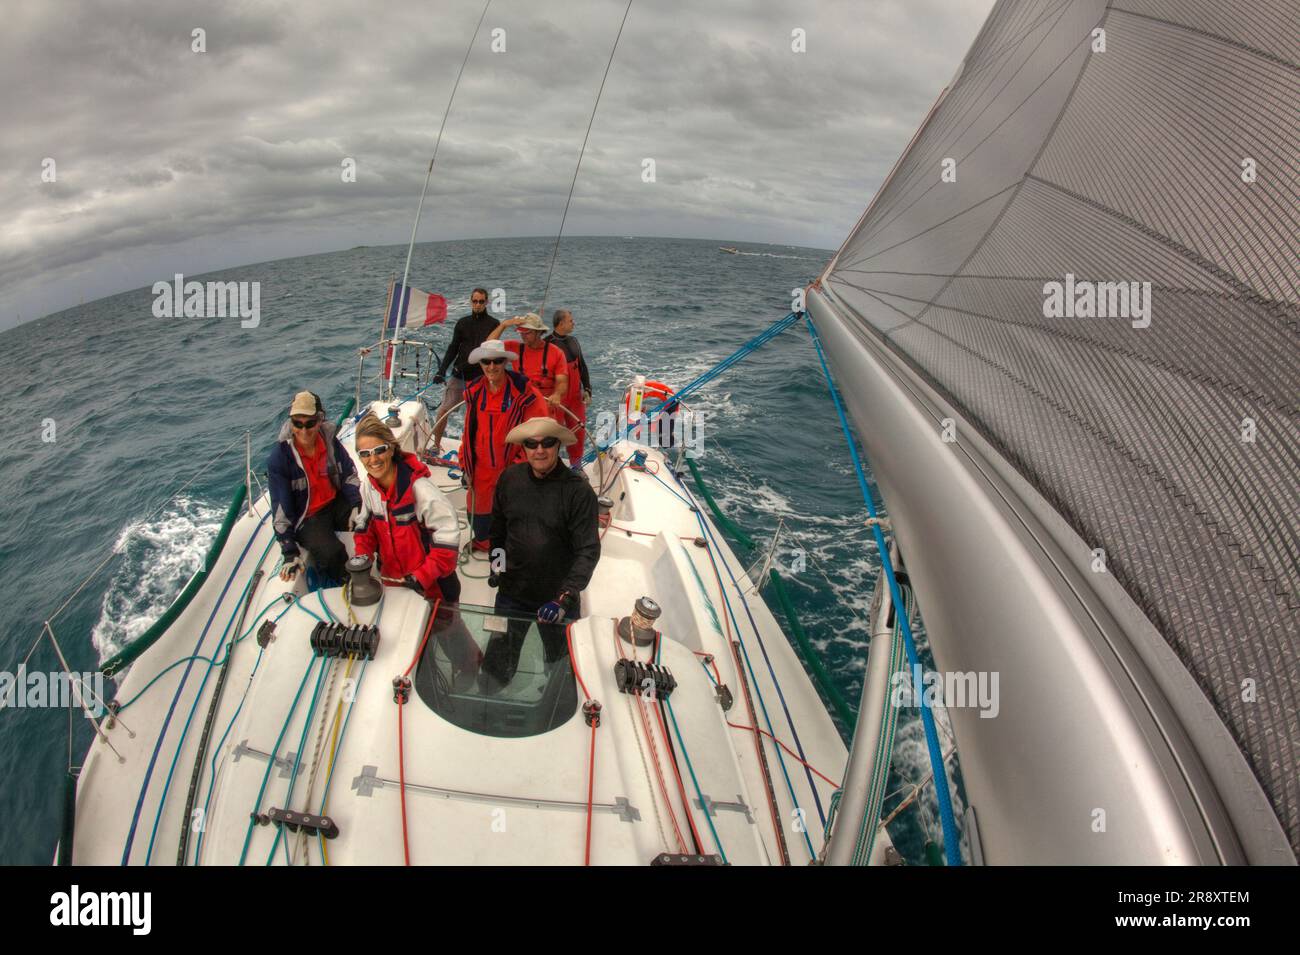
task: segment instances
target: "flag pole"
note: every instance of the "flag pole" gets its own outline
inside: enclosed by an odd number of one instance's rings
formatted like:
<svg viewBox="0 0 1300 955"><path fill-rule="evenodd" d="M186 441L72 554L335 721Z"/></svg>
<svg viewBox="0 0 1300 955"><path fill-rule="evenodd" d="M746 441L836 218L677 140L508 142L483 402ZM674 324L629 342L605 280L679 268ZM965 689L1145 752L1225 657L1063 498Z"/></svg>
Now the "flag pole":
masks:
<svg viewBox="0 0 1300 955"><path fill-rule="evenodd" d="M397 314L400 321L404 321L409 300L409 272L413 249L424 202L435 161L431 159L417 208L417 213L414 223L403 274L401 299ZM388 393L391 398L393 391L393 379L395 371L395 362L391 362L389 369L389 374L387 382Z"/></svg>
<svg viewBox="0 0 1300 955"><path fill-rule="evenodd" d="M390 273L390 281L384 307L381 318L381 333L378 346L380 355L384 355L386 347L386 335L388 318L394 291L395 273ZM383 385L384 376L381 366L381 371L378 377L380 384L378 400L384 400ZM360 381L357 388L360 389Z"/></svg>

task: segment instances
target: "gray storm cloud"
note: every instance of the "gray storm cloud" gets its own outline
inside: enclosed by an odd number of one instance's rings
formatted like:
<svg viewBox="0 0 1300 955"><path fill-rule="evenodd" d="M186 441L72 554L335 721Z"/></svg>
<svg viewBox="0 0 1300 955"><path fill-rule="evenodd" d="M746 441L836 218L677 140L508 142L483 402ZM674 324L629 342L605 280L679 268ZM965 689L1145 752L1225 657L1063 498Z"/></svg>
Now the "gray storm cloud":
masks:
<svg viewBox="0 0 1300 955"><path fill-rule="evenodd" d="M174 0L135 0L126 4L10 0L0 49L0 328L157 279L357 245L403 242L453 82L483 5L479 0L369 4L337 2L179 3ZM834 247L843 238L973 39L993 0L758 2L751 0L635 0L596 117L565 234L665 235ZM419 239L554 234L624 2L617 0L550 3L492 0L448 119ZM791 30L806 30L807 53L791 52ZM343 159L356 160L356 183L342 182ZM641 181L644 158L655 159L657 182ZM505 53L491 52L492 30L505 30ZM194 29L205 30L206 53L191 51ZM44 159L54 159L57 181L41 181Z"/></svg>

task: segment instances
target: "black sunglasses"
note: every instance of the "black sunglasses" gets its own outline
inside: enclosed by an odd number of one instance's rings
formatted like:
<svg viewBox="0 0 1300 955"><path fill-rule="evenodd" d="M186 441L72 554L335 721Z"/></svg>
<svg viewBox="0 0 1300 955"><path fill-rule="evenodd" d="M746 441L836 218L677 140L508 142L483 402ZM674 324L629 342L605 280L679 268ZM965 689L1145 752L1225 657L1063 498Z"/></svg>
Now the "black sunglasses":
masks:
<svg viewBox="0 0 1300 955"><path fill-rule="evenodd" d="M528 438L523 440L524 447L530 450L536 449L539 447L550 449L556 447L560 442L559 438L552 436L541 438Z"/></svg>
<svg viewBox="0 0 1300 955"><path fill-rule="evenodd" d="M480 361L480 365L497 365L504 364L507 359L503 358L497 358L493 359L484 359Z"/></svg>
<svg viewBox="0 0 1300 955"><path fill-rule="evenodd" d="M313 427L319 423L318 419L314 417L305 421L301 419L293 418L291 420L293 427L300 429L307 429Z"/></svg>

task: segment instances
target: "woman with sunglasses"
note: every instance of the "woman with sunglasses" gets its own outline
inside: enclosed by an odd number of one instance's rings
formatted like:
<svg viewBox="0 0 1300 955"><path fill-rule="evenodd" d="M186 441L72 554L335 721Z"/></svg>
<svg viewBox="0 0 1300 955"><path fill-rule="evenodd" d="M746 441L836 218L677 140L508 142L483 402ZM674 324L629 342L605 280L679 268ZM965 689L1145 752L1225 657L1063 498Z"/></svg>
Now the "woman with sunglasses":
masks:
<svg viewBox="0 0 1300 955"><path fill-rule="evenodd" d="M283 561L281 580L292 580L304 566L304 548L318 572L334 584L342 579L347 552L335 532L350 529L350 517L360 504L360 482L350 457L336 437L334 423L325 420L325 412L318 396L307 390L294 395L287 420L268 459L268 474L274 529L281 547Z"/></svg>
<svg viewBox="0 0 1300 955"><path fill-rule="evenodd" d="M354 536L358 556L376 556L381 579L389 586L407 586L429 599L442 599L448 605L459 602L460 584L456 571L459 548L459 524L453 507L435 483L427 466L414 454L402 451L391 429L371 413L359 421L355 433L355 446L367 479L361 485L360 529Z"/></svg>
<svg viewBox="0 0 1300 955"><path fill-rule="evenodd" d="M491 517L493 495L499 476L506 467L522 458L520 446L507 444L506 435L524 420L546 415L546 402L524 376L506 367L516 361L516 356L500 340L488 340L469 355L469 361L482 367L482 377L466 388L465 426L458 458L468 489L466 509L471 521L475 550L488 551L488 533Z"/></svg>

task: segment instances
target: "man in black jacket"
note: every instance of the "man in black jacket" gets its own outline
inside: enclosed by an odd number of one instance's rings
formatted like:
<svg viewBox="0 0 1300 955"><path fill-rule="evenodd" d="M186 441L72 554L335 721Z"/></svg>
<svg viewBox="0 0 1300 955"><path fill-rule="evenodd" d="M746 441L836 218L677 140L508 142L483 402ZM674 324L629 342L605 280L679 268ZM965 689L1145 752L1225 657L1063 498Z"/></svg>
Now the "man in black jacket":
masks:
<svg viewBox="0 0 1300 955"><path fill-rule="evenodd" d="M455 324L451 340L433 379L434 384L446 383L441 404L436 413L432 447L436 455L442 455L440 443L451 411L463 401L466 387L481 376L482 370L478 365L469 363L468 358L471 352L482 344L499 323L487 312L488 292L482 288L475 288L470 295L471 313L459 319ZM452 370L450 381L445 377L449 366Z"/></svg>
<svg viewBox="0 0 1300 955"><path fill-rule="evenodd" d="M488 582L498 588L495 604L496 612L537 618L547 665L552 664L568 654L565 624L581 615L581 591L587 586L600 555L596 495L584 475L560 463L560 447L576 442L574 434L550 418L540 417L522 423L507 434L507 442L523 444L528 460L505 469L498 481L494 495L490 537L494 573ZM528 628L527 620L512 619L507 634L493 636L485 652L482 670L502 686L513 678Z"/></svg>

